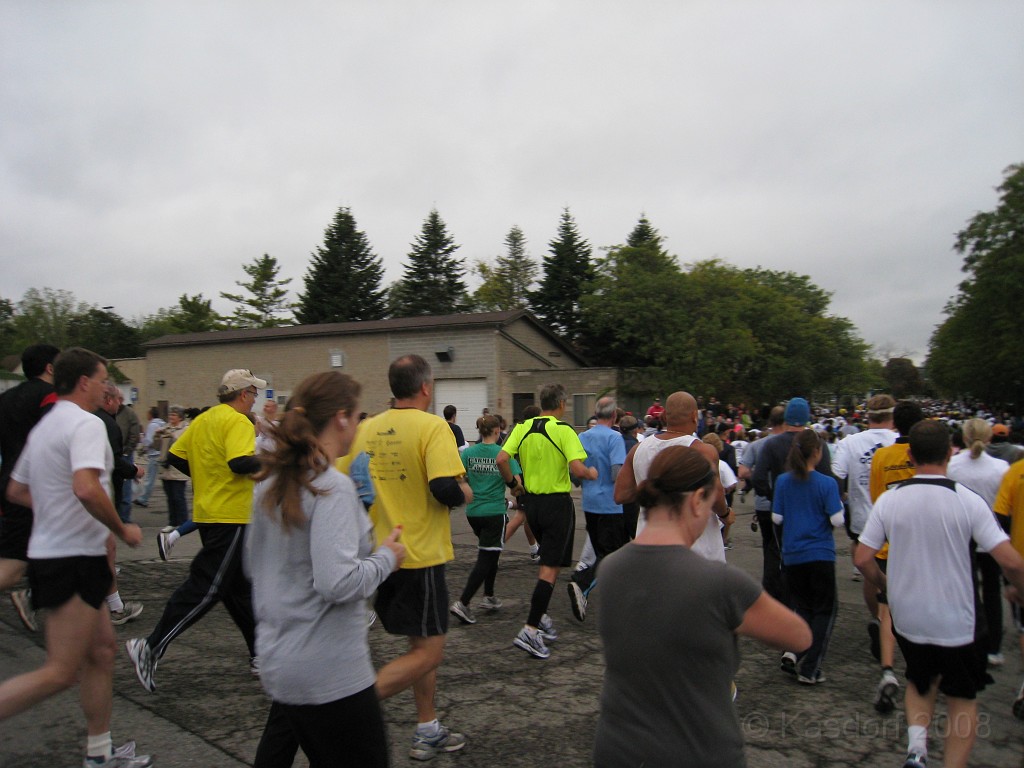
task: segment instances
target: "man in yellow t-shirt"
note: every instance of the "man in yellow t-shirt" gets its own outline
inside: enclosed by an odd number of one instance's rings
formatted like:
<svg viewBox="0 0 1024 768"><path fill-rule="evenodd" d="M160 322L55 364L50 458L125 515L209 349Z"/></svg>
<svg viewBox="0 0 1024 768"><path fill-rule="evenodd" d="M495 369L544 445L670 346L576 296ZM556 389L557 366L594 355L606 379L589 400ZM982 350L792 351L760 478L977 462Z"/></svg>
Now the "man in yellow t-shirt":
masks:
<svg viewBox="0 0 1024 768"><path fill-rule="evenodd" d="M132 638L125 643L141 684L150 692L155 690L154 674L157 663L172 641L209 611L218 601L222 601L241 632L249 649L251 671L258 675L255 647L255 623L251 600L251 585L241 569L245 533L252 514L253 484L250 476L261 468L255 453L255 426L248 417L260 390L267 388L267 382L241 368L226 372L218 391L220 404L199 415L171 447L168 457L169 464L192 477L194 495L193 514L202 542L202 548L192 561L188 578L171 596L158 623L148 638Z"/></svg>
<svg viewBox="0 0 1024 768"><path fill-rule="evenodd" d="M387 632L408 638L409 651L378 670L376 689L381 700L413 687L419 723L409 753L414 759L429 760L438 753L459 750L465 745L465 737L438 723L435 709L436 671L442 660L448 624L448 597L444 564L454 559L450 523L450 509L473 500L453 432L444 418L426 412L433 399L433 376L429 364L419 354L397 358L389 367L389 383L395 401L390 409L362 423L348 455L337 462L340 469L347 472L353 460L365 451L369 459L369 472L377 495L369 511L378 543L387 538L396 526L402 529L401 539L407 555L399 570L391 574L379 588L374 608Z"/></svg>
<svg viewBox="0 0 1024 768"><path fill-rule="evenodd" d="M1024 459L1012 464L1002 479L994 506L998 521L1009 534L1011 544L1018 553L1024 556ZM1018 603L1011 600L1010 605L1014 623L1018 633L1022 658L1024 658L1024 608ZM1012 710L1017 718L1024 719L1024 682L1023 680Z"/></svg>

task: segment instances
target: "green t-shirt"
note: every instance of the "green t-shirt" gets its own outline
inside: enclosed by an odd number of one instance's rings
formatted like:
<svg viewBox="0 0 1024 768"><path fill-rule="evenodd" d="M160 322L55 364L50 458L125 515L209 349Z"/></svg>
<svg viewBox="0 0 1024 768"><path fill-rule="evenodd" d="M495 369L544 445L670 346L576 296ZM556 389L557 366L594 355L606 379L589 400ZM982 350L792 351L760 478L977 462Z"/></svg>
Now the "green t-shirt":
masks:
<svg viewBox="0 0 1024 768"><path fill-rule="evenodd" d="M540 494L569 493L572 487L567 466L574 460L586 461L587 455L573 427L550 416L542 416L517 424L501 448L512 457L517 458L523 470L524 485L528 493ZM546 435L532 431L535 422L543 422Z"/></svg>
<svg viewBox="0 0 1024 768"><path fill-rule="evenodd" d="M461 453L462 462L467 471L467 478L475 499L466 508L467 517L506 514L506 485L499 472L495 459L502 449L500 445L480 443L469 447ZM521 469L516 461L512 458L510 465L513 475L521 475Z"/></svg>

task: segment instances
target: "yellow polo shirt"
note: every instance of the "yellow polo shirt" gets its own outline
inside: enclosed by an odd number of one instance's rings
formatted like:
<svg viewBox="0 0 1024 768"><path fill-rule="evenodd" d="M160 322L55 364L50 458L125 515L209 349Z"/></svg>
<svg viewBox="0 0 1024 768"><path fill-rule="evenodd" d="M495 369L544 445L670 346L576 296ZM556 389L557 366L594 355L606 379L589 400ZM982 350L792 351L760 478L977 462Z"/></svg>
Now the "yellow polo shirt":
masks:
<svg viewBox="0 0 1024 768"><path fill-rule="evenodd" d="M233 473L226 462L236 458L253 455L255 451L255 428L250 420L229 405L222 403L197 416L170 448L170 453L188 461L194 490L193 519L196 523L217 523L246 524L251 521L253 497L253 482L250 477Z"/></svg>

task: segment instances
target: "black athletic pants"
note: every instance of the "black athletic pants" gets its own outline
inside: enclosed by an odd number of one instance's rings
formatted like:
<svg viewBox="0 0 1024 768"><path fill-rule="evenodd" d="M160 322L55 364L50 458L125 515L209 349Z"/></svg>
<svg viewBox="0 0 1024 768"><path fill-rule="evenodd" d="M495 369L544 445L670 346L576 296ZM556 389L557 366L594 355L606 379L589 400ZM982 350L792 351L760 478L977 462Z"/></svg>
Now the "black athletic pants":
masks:
<svg viewBox="0 0 1024 768"><path fill-rule="evenodd" d="M375 687L371 686L358 693L322 705L291 705L273 702L257 752L254 768L290 768L294 759L296 741L309 759L310 768L328 768L332 766L353 766L373 768L386 768L389 764L389 753L385 727Z"/></svg>
<svg viewBox="0 0 1024 768"><path fill-rule="evenodd" d="M782 576L782 564L780 547L781 529L772 522L770 511L758 510L756 516L762 538L763 566L762 586L769 595L786 605L790 604L788 590Z"/></svg>
<svg viewBox="0 0 1024 768"><path fill-rule="evenodd" d="M222 602L242 634L248 647L250 657L255 656L255 623L251 599L251 584L243 573L242 556L247 524L204 523L197 526L203 547L192 561L188 578L171 596L159 621L147 641L158 659L163 656L169 644L178 636L208 612L218 601Z"/></svg>

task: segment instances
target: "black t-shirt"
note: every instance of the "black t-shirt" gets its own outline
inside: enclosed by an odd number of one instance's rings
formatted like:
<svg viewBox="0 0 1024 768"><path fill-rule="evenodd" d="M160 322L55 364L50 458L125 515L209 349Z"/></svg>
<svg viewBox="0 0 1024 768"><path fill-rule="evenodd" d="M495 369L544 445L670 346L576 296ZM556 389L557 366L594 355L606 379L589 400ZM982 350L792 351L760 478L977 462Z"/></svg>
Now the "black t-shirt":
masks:
<svg viewBox="0 0 1024 768"><path fill-rule="evenodd" d="M26 443L29 432L48 411L56 401L53 385L41 379L36 378L24 382L0 395L0 462L0 478L5 489L10 475Z"/></svg>

